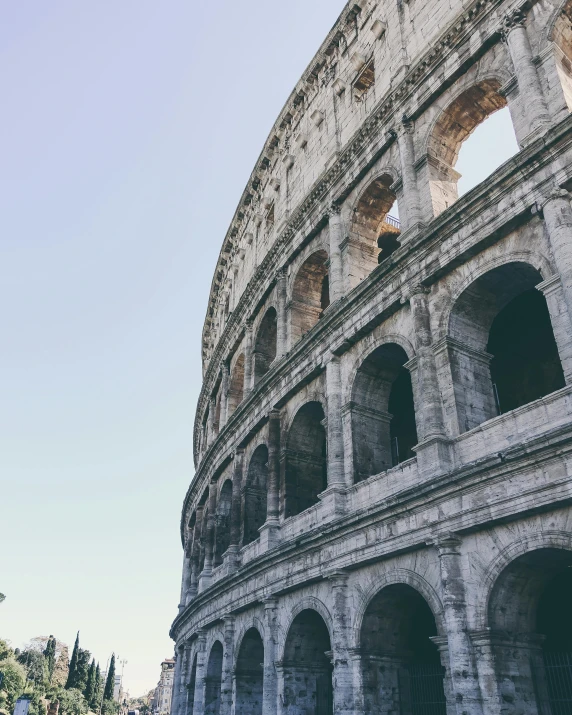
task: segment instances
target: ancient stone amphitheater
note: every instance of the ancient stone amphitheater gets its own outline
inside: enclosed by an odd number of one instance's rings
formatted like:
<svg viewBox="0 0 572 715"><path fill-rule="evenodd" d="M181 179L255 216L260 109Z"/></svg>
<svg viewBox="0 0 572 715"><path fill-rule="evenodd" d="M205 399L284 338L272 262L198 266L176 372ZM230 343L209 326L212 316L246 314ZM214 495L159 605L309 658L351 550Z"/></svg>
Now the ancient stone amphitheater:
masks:
<svg viewBox="0 0 572 715"><path fill-rule="evenodd" d="M177 656L172 715L351 715L571 715L572 703L572 211L568 190L572 185L572 1L552 0L356 0L347 5L279 115L251 175L224 241L214 276L202 342L204 372L194 434L196 474L185 498L181 522L184 562L181 602L171 630ZM463 142L496 110L509 112L516 138L514 155L461 197L455 168Z"/></svg>

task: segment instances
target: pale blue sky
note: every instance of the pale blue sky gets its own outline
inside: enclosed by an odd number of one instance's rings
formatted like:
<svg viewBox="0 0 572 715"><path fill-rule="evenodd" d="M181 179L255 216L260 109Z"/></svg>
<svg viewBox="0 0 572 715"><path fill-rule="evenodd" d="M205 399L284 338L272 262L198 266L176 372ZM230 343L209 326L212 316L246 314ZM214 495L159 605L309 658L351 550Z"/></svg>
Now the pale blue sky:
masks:
<svg viewBox="0 0 572 715"><path fill-rule="evenodd" d="M8 597L0 607L0 634L19 646L33 636L52 633L71 644L79 628L82 643L104 663L112 650L127 661L126 684L134 696L156 685L160 661L174 650L167 633L178 603L182 555L179 537L180 506L192 474L192 423L201 379L200 336L212 273L227 225L272 123L297 80L342 9L343 0L292 0L287 4L265 0L207 3L185 0L99 0L95 2L26 0L4 3L0 31L0 89L2 100L0 196L0 502L2 506L0 589ZM508 155L510 128L501 114L489 130L491 158ZM470 168L487 173L483 147L463 158Z"/></svg>

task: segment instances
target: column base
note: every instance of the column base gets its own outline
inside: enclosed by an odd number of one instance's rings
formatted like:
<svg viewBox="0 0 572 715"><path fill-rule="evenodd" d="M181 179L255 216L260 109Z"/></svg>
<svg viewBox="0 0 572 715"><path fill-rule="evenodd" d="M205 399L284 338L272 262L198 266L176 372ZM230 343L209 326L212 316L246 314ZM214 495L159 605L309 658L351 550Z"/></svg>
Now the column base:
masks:
<svg viewBox="0 0 572 715"><path fill-rule="evenodd" d="M339 485L335 484L330 486L324 491L318 495L322 508L322 521L340 515L346 514L347 506L346 502L347 492L345 485Z"/></svg>
<svg viewBox="0 0 572 715"><path fill-rule="evenodd" d="M413 449L417 457L418 471L421 479L429 479L447 473L453 468L454 464L453 446L451 441L445 437L435 436L424 440L414 447Z"/></svg>
<svg viewBox="0 0 572 715"><path fill-rule="evenodd" d="M403 245L409 240L423 230L426 226L425 222L418 221L413 224L399 235L398 239L401 245Z"/></svg>
<svg viewBox="0 0 572 715"><path fill-rule="evenodd" d="M278 545L280 541L280 522L276 519L265 521L265 524L259 529L260 537L260 546L262 551L267 551Z"/></svg>
<svg viewBox="0 0 572 715"><path fill-rule="evenodd" d="M223 558L222 571L225 576L235 572L239 568L240 564L239 547L233 544L228 547L227 551L223 554Z"/></svg>
<svg viewBox="0 0 572 715"><path fill-rule="evenodd" d="M212 573L212 569L206 569L201 572L199 578L198 589L198 593L201 593L209 587L210 585Z"/></svg>
<svg viewBox="0 0 572 715"><path fill-rule="evenodd" d="M519 144L521 148L525 148L531 144L545 134L551 125L548 121L548 123L541 125L527 134Z"/></svg>

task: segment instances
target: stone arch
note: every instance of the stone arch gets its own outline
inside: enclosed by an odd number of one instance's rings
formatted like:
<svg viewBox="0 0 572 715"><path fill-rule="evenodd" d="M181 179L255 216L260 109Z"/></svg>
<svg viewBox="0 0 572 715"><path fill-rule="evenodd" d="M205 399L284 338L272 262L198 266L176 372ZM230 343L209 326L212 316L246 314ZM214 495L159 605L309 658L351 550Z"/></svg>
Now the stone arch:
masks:
<svg viewBox="0 0 572 715"><path fill-rule="evenodd" d="M258 328L254 345L254 350L253 354L254 362L254 384L256 384L269 370L277 355L277 313L275 307L270 307L266 312Z"/></svg>
<svg viewBox="0 0 572 715"><path fill-rule="evenodd" d="M371 272L377 265L387 259L399 246L400 224L397 216L390 216L390 212L397 203L397 196L393 189L394 177L391 173L378 173L361 192L354 203L350 224L350 240L347 251L347 259L352 267L352 277L350 288Z"/></svg>
<svg viewBox="0 0 572 715"><path fill-rule="evenodd" d="M187 708L186 712L190 715L193 715L194 711L194 703L196 687L197 664L198 660L198 654L195 652L192 656L192 662L190 675L188 687Z"/></svg>
<svg viewBox="0 0 572 715"><path fill-rule="evenodd" d="M262 635L256 627L252 626L242 635L241 641L237 645L237 652L235 673L236 687L235 715L262 715L263 699L264 653L264 644Z"/></svg>
<svg viewBox="0 0 572 715"><path fill-rule="evenodd" d="M221 640L215 640L210 649L207 664L205 682L205 707L204 711L205 715L219 715L221 707L221 696L222 674L223 658L224 650Z"/></svg>
<svg viewBox="0 0 572 715"><path fill-rule="evenodd" d="M284 676L284 712L311 712L320 715L333 715L332 649L331 631L321 614L313 608L299 609L297 614L292 620L286 633L282 663Z"/></svg>
<svg viewBox="0 0 572 715"><path fill-rule="evenodd" d="M318 495L327 488L327 440L325 428L322 423L326 417L321 402L307 402L298 409L289 428L284 455L285 460L284 485L284 509L285 517L295 516L319 502Z"/></svg>
<svg viewBox="0 0 572 715"><path fill-rule="evenodd" d="M253 452L249 462L243 494L243 545L247 545L259 537L259 529L266 521L268 470L268 449L266 444L259 444Z"/></svg>
<svg viewBox="0 0 572 715"><path fill-rule="evenodd" d="M564 387L565 381L545 297L534 288L543 278L539 271L527 263L512 260L481 274L459 294L450 311L447 332L447 345L451 367L457 420L460 432L465 432L498 415L524 405Z"/></svg>
<svg viewBox="0 0 572 715"><path fill-rule="evenodd" d="M266 634L265 626L261 618L252 615L244 621L237 632L235 643L233 668L236 668L238 653L245 635L249 630L254 629L258 631L264 641Z"/></svg>
<svg viewBox="0 0 572 715"><path fill-rule="evenodd" d="M412 382L409 370L404 366L410 358L400 345L386 342L373 350L366 355L355 372L350 403L352 434L354 481L358 482L380 473L414 456L413 449L418 440Z"/></svg>
<svg viewBox="0 0 572 715"><path fill-rule="evenodd" d="M383 585L369 600L363 613L359 635L359 647L361 659L364 705L364 713L372 715L387 707L391 711L401 712L405 710L413 715L420 715L427 712L429 706L431 713L446 715L447 709L444 685L445 670L441 662L440 653L433 640L439 635L436 619L429 603L417 589L403 582Z"/></svg>
<svg viewBox="0 0 572 715"><path fill-rule="evenodd" d="M244 353L240 353L235 362L230 377L228 399L228 416L232 415L242 401L244 396L244 388L245 360Z"/></svg>
<svg viewBox="0 0 572 715"><path fill-rule="evenodd" d="M215 522L215 542L214 565L217 566L221 564L223 560L223 555L230 545L230 522L232 499L232 480L226 479L222 485L219 494L217 502Z"/></svg>
<svg viewBox="0 0 572 715"><path fill-rule="evenodd" d="M295 345L319 320L329 304L328 254L325 250L319 249L308 256L299 268L293 281L292 286L291 317L291 346Z"/></svg>
<svg viewBox="0 0 572 715"><path fill-rule="evenodd" d="M441 111L432 124L427 140L427 155L430 189L434 216L438 215L456 201L459 195L457 185L460 175L455 169L461 146L479 125L496 112L507 106L507 101L499 91L503 83L498 77L489 75L472 81L468 86L464 86Z"/></svg>
<svg viewBox="0 0 572 715"><path fill-rule="evenodd" d="M287 621L281 631L282 636L281 641L281 647L279 651L281 654L281 659L284 659L284 651L288 632L297 616L304 610L313 610L317 612L323 620L327 628L331 639L333 632L333 620L330 611L324 601L314 596L307 596L296 602L289 612Z"/></svg>

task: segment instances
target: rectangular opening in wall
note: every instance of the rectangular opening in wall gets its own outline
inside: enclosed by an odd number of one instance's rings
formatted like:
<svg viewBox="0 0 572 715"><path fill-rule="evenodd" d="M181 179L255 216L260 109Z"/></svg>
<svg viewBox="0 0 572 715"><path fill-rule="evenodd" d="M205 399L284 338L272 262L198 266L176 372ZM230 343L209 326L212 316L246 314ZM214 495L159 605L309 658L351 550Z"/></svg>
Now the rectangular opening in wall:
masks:
<svg viewBox="0 0 572 715"><path fill-rule="evenodd" d="M375 82L375 72L373 59L371 59L363 68L354 83L353 88L353 93L355 101L361 101L365 95Z"/></svg>

